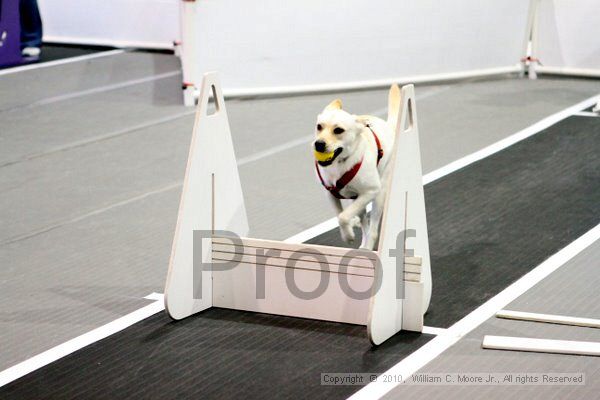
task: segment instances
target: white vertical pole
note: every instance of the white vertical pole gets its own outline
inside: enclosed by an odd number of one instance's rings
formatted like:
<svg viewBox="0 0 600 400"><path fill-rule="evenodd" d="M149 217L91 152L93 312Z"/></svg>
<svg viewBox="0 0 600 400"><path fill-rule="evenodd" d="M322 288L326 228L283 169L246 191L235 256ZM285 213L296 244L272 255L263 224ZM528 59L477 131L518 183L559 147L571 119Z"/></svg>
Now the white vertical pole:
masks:
<svg viewBox="0 0 600 400"><path fill-rule="evenodd" d="M523 43L521 59L520 58L521 66L521 70L519 74L519 78L524 78L526 73L527 67L527 61L529 57L530 53L530 48L531 34L534 12L535 7L534 4L536 0L530 0L529 5L527 21Z"/></svg>
<svg viewBox="0 0 600 400"><path fill-rule="evenodd" d="M538 40L538 12L540 0L533 0L534 4L533 17L531 33L531 44L529 64L528 75L529 79L537 79L537 74L536 69L538 62L537 54Z"/></svg>
<svg viewBox="0 0 600 400"><path fill-rule="evenodd" d="M524 41L521 62L522 68L520 74L522 79L527 71L529 79L537 79L536 66L538 62L537 57L537 27L539 0L530 0L530 4Z"/></svg>
<svg viewBox="0 0 600 400"><path fill-rule="evenodd" d="M196 26L196 17L198 10L198 2L194 0L183 0L180 9L181 31L181 58L183 78L182 87L185 106L194 106L199 93L195 64L199 58L197 53L199 44L197 43L198 37Z"/></svg>

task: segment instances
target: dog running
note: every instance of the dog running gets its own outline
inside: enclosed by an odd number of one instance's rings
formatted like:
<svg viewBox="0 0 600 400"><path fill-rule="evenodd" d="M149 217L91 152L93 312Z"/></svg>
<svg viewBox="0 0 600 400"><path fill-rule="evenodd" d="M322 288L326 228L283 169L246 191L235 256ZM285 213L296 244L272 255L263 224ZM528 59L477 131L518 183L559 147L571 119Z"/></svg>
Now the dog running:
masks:
<svg viewBox="0 0 600 400"><path fill-rule="evenodd" d="M401 99L400 88L396 85L391 85L388 97L388 115L386 120L370 115L353 115L343 109L341 99L334 100L317 116L316 138L313 142L316 172L319 181L329 192L332 203L337 214L342 239L351 245L355 240L354 226L360 226L362 231L361 248L374 250L379 236L379 230L390 173L389 163L392 151ZM343 198L352 200L345 208L342 202ZM372 203L371 213L367 217L367 206Z"/></svg>

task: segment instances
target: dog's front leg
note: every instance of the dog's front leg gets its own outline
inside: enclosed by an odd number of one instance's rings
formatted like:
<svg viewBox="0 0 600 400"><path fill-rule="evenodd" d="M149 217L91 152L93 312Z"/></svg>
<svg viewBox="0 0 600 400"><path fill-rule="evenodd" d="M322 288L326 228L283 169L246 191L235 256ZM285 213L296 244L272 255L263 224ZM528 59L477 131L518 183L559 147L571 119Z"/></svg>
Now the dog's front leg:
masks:
<svg viewBox="0 0 600 400"><path fill-rule="evenodd" d="M335 210L337 215L338 215L343 212L343 206L340 199L331 194L328 196Z"/></svg>
<svg viewBox="0 0 600 400"><path fill-rule="evenodd" d="M353 226L355 225L351 219L347 224L342 223L342 220L339 219L339 216L343 214L344 209L340 199L330 194L329 198L338 216L339 223L341 236L343 241L348 242L352 242L354 239Z"/></svg>
<svg viewBox="0 0 600 400"><path fill-rule="evenodd" d="M342 239L346 242L350 242L354 240L353 227L352 220L347 226L343 226L341 222L339 222ZM330 194L329 198L338 216L341 215L344 210L340 199Z"/></svg>
<svg viewBox="0 0 600 400"><path fill-rule="evenodd" d="M338 215L338 220L342 237L345 242L350 243L354 242L355 236L353 228L356 221L363 212L366 212L366 206L376 197L378 190L370 190L362 193Z"/></svg>

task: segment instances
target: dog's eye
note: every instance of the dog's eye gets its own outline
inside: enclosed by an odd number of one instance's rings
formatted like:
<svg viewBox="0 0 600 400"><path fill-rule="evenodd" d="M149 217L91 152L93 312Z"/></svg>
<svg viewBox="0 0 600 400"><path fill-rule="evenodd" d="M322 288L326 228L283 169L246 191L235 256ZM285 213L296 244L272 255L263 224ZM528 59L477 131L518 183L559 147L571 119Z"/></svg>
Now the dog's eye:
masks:
<svg viewBox="0 0 600 400"><path fill-rule="evenodd" d="M320 131L323 129L323 128L321 124L317 124L317 130Z"/></svg>
<svg viewBox="0 0 600 400"><path fill-rule="evenodd" d="M333 132L335 133L333 134L340 134L344 133L345 130L342 128L338 127L336 128L335 128Z"/></svg>

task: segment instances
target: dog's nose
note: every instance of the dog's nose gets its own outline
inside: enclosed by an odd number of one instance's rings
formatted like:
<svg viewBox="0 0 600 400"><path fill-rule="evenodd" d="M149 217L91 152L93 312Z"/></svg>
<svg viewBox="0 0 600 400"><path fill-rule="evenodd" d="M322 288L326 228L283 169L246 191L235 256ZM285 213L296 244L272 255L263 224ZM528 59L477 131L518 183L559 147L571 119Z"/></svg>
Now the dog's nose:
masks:
<svg viewBox="0 0 600 400"><path fill-rule="evenodd" d="M322 140L318 140L314 142L314 147L317 152L325 152L326 150L326 143Z"/></svg>

